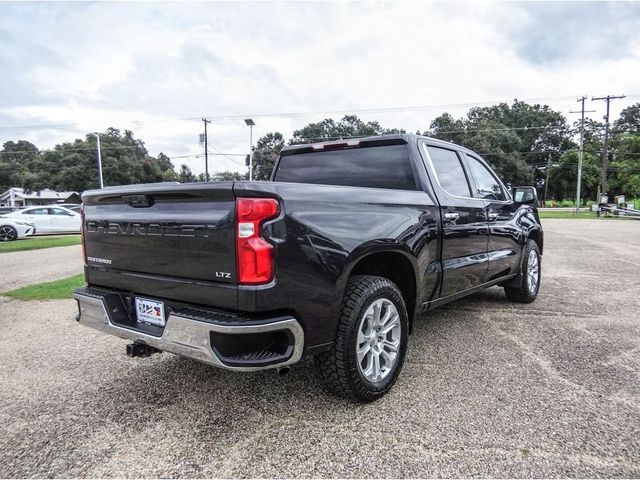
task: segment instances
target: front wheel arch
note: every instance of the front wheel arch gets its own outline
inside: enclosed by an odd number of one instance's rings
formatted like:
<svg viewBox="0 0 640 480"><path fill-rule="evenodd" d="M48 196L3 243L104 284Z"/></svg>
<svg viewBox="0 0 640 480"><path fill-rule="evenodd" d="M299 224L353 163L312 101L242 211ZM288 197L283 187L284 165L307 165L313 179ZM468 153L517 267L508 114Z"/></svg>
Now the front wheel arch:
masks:
<svg viewBox="0 0 640 480"><path fill-rule="evenodd" d="M533 229L535 230L530 231L528 235L528 239L533 240L537 245L541 256L543 253L543 248L544 240L543 242L544 237L542 231L538 229ZM526 241L525 244L526 246Z"/></svg>

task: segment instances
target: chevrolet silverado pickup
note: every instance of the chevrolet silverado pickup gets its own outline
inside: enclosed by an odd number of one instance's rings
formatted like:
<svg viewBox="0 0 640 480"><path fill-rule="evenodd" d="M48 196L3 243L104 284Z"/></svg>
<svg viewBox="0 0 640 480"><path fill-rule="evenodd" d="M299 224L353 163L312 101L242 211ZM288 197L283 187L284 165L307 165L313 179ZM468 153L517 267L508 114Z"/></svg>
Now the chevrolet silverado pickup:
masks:
<svg viewBox="0 0 640 480"><path fill-rule="evenodd" d="M534 187L516 187L511 194L483 159L468 149L450 143L416 135L398 134L284 147L269 181L239 182L167 183L110 187L83 193L82 225L86 286L75 291L79 323L128 340L127 351L132 357L167 351L229 370L244 371L273 368L283 371L307 356L314 356L318 372L330 391L358 402L373 401L389 391L401 371L413 322L429 310L491 286L502 286L508 299L518 302L534 302L540 288L543 233L536 208L537 200Z"/></svg>

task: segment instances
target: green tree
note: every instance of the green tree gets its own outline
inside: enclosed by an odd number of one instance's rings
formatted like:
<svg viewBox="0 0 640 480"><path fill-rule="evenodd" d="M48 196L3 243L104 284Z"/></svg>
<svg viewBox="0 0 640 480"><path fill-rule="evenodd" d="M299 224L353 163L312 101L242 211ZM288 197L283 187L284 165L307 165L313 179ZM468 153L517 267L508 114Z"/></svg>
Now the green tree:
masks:
<svg viewBox="0 0 640 480"><path fill-rule="evenodd" d="M549 194L548 199L562 200L563 199L575 199L577 188L577 167L579 154L577 149L573 149L561 155L556 167L552 167L549 176ZM585 152L583 159L581 194L582 205L589 199L595 199L600 179L599 156L593 153Z"/></svg>
<svg viewBox="0 0 640 480"><path fill-rule="evenodd" d="M217 172L210 176L213 181L231 181L246 180L248 177L248 173L243 173L228 171L222 172Z"/></svg>
<svg viewBox="0 0 640 480"><path fill-rule="evenodd" d="M191 170L186 164L182 164L178 173L178 181L182 183L190 183L198 181L196 177Z"/></svg>
<svg viewBox="0 0 640 480"><path fill-rule="evenodd" d="M99 187L95 135L87 134L85 138L59 144L52 149L31 156L28 163L28 169L22 173L20 185L30 190L38 190L45 188L65 191L69 190L80 191ZM175 174L172 163L166 155L161 154L156 158L149 155L142 141L135 138L132 132L128 130L122 131L110 127L106 132L100 133L104 185L108 186L141 183L152 183L174 178Z"/></svg>
<svg viewBox="0 0 640 480"><path fill-rule="evenodd" d="M24 185L25 178L32 169L39 154L37 147L31 143L25 140L20 140L16 142L12 141L5 142L0 153L0 194L12 187L20 187Z"/></svg>
<svg viewBox="0 0 640 480"><path fill-rule="evenodd" d="M380 135L392 133L404 133L404 130L394 129L385 129L376 121L365 122L355 115L347 115L337 122L332 119L325 119L319 122L309 124L301 129L294 131L290 144L303 144L331 140L347 138Z"/></svg>
<svg viewBox="0 0 640 480"><path fill-rule="evenodd" d="M640 103L637 103L622 110L619 118L614 122L612 130L613 134L623 133L640 134Z"/></svg>
<svg viewBox="0 0 640 480"><path fill-rule="evenodd" d="M575 147L575 143L572 139L573 133L562 114L545 105L532 105L515 99L512 104L503 103L493 106L472 108L465 117L455 120L448 112L438 117L430 124L430 129L424 134L463 145L482 155L491 165L505 182L513 185L529 183L539 184L544 182L544 173L535 167L547 164L550 154L552 162L558 162L563 152Z"/></svg>
<svg viewBox="0 0 640 480"><path fill-rule="evenodd" d="M171 171L175 171L174 166L169 157L163 153L161 152L160 152L156 160L156 161L161 172L165 173Z"/></svg>
<svg viewBox="0 0 640 480"><path fill-rule="evenodd" d="M610 188L610 195L622 194L628 197L636 197L640 196L640 134L626 133L619 133L614 138L613 142L614 148L614 152L610 166L609 178Z"/></svg>
<svg viewBox="0 0 640 480"><path fill-rule="evenodd" d="M285 144L285 142L282 134L278 132L274 133L270 132L260 138L256 143L253 149L253 180L269 180L272 171L279 154Z"/></svg>

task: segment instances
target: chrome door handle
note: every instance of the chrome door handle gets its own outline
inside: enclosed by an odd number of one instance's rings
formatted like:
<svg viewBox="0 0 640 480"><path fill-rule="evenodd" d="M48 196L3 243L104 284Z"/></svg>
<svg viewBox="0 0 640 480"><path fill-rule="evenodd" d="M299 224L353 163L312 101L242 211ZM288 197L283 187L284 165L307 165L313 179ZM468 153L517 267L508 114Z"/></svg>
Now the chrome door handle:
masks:
<svg viewBox="0 0 640 480"><path fill-rule="evenodd" d="M499 216L500 215L496 212L490 212L489 214L488 212L488 217L489 221L495 221Z"/></svg>
<svg viewBox="0 0 640 480"><path fill-rule="evenodd" d="M448 212L444 214L445 219L450 220L457 220L459 217L459 213L455 212Z"/></svg>

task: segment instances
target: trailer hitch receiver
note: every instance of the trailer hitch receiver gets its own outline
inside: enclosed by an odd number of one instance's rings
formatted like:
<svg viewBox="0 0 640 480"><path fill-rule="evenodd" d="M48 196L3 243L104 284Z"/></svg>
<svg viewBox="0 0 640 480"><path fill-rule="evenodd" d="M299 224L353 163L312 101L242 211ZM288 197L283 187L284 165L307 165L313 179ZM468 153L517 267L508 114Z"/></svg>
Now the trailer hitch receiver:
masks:
<svg viewBox="0 0 640 480"><path fill-rule="evenodd" d="M126 345L126 352L127 356L132 357L147 357L155 353L161 353L162 351L154 347L147 345L143 343L136 342Z"/></svg>

